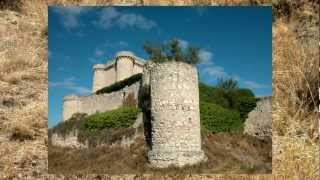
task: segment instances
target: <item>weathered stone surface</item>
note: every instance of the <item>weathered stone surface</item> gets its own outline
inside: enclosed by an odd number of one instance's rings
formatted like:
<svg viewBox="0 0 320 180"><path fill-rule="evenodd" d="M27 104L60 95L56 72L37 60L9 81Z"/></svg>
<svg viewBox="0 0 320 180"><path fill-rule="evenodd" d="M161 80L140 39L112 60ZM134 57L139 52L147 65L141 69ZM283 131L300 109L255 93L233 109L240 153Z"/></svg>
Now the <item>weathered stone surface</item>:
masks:
<svg viewBox="0 0 320 180"><path fill-rule="evenodd" d="M103 112L121 107L122 106L124 101L128 95L132 93L134 94L134 98L138 101L138 94L140 86L140 82L136 82L130 86L123 88L122 90L110 93L100 94L95 94L87 96L81 96L73 95L65 96L64 100L63 113L63 120L68 120L73 114L78 113L85 113L89 115L98 112Z"/></svg>
<svg viewBox="0 0 320 180"><path fill-rule="evenodd" d="M100 89L106 86L110 85L114 83L122 80L131 76L135 74L142 73L143 69L143 65L145 64L145 60L142 59L134 55L132 52L128 51L121 51L116 54L116 55L114 60L110 60L108 63L104 64L98 64L94 65L93 70L93 81L92 92L95 92Z"/></svg>
<svg viewBox="0 0 320 180"><path fill-rule="evenodd" d="M200 120L198 80L196 67L180 62L166 62L154 66L150 71L150 84L151 106L151 148L148 153L149 160L152 166L161 168L171 166L169 165L182 166L197 163L205 159L204 153L201 149Z"/></svg>
<svg viewBox="0 0 320 180"><path fill-rule="evenodd" d="M71 132L64 136L60 134L54 133L53 133L51 137L51 141L52 145L63 147L75 148L80 149L84 148L88 148L88 143L82 143L78 141L77 135L77 131L75 130L76 131L71 131Z"/></svg>
<svg viewBox="0 0 320 180"><path fill-rule="evenodd" d="M244 129L244 133L254 136L255 136L259 138L272 137L272 99L271 95L266 97L262 97L261 96L260 101L257 102L257 107L248 114L248 118L246 120Z"/></svg>
<svg viewBox="0 0 320 180"><path fill-rule="evenodd" d="M60 134L55 132L52 133L50 139L51 144L55 146L65 147L77 149L91 148L87 139L85 142L78 140L78 132L76 128L65 135ZM98 144L97 143L97 147L107 145L113 146L128 147L135 142L136 138L143 136L139 129L142 125L142 121L143 117L142 113L139 113L135 122L132 126L133 130L131 134L129 135L125 133L124 134L126 135L121 135L111 142L108 140L102 142ZM107 140L111 137L106 137Z"/></svg>

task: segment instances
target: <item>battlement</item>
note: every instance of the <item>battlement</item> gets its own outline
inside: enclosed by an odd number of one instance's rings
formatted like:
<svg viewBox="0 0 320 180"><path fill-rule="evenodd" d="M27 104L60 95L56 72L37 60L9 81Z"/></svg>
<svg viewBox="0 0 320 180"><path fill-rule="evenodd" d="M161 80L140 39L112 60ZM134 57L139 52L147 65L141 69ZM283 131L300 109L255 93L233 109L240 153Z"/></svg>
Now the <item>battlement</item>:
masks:
<svg viewBox="0 0 320 180"><path fill-rule="evenodd" d="M106 68L107 67L103 64L95 64L93 67L94 71L95 70L101 69L102 70Z"/></svg>
<svg viewBox="0 0 320 180"><path fill-rule="evenodd" d="M133 52L127 51L120 51L115 54L115 59L111 60L108 60L106 64L95 64L93 67L93 80L92 91L93 93L102 88L129 77L136 74L141 73L142 73L144 64L145 64L145 60L136 56Z"/></svg>
<svg viewBox="0 0 320 180"><path fill-rule="evenodd" d="M122 57L130 57L134 59L135 57L134 53L133 53L130 51L120 51L116 53L116 59Z"/></svg>
<svg viewBox="0 0 320 180"><path fill-rule="evenodd" d="M71 95L64 96L64 101L78 100L80 100L80 96L79 96L75 94L69 94Z"/></svg>

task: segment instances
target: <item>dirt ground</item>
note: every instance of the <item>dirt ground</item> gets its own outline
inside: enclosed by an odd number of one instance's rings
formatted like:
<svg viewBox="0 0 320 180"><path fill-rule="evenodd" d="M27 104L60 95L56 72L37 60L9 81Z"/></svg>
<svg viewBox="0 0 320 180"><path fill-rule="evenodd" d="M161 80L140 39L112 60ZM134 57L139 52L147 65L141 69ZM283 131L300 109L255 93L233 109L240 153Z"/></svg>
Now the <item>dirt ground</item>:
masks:
<svg viewBox="0 0 320 180"><path fill-rule="evenodd" d="M203 149L208 159L207 161L197 165L189 166L180 169L173 167L162 169L153 169L148 166L147 152L143 136L136 140L136 143L125 149L120 147L106 147L94 148L87 150L79 150L57 147L49 145L48 163L49 173L59 174L96 173L119 174L141 174L145 173L186 174L209 174L213 173L226 174L267 174L272 172L272 144L271 139L264 140L260 140L250 136L239 134L219 133L209 135L203 139Z"/></svg>

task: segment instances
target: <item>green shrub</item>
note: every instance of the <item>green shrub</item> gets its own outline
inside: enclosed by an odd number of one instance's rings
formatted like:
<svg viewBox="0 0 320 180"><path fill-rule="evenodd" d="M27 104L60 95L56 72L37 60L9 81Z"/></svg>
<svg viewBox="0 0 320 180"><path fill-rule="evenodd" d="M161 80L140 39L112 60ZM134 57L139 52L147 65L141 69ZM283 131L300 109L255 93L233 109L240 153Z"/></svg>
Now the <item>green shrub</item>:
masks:
<svg viewBox="0 0 320 180"><path fill-rule="evenodd" d="M228 99L225 98L225 93L222 89L207 85L207 84L200 82L199 85L199 92L200 102L214 103L226 108L229 108L229 104Z"/></svg>
<svg viewBox="0 0 320 180"><path fill-rule="evenodd" d="M247 120L248 114L249 112L253 110L256 106L257 99L255 97L252 91L248 89L239 89L234 92L234 109L235 109L240 112L240 117L244 122L246 118Z"/></svg>
<svg viewBox="0 0 320 180"><path fill-rule="evenodd" d="M127 86L129 86L135 83L136 82L140 81L142 77L142 73L138 73L140 74L136 74L130 77L123 80L119 81L115 83L113 83L113 84L103 88L96 91L96 94L99 94L108 93L120 90Z"/></svg>
<svg viewBox="0 0 320 180"><path fill-rule="evenodd" d="M215 133L220 132L229 132L242 131L243 127L243 122L241 121L239 112L230 110L213 103L208 103L202 102L200 105L200 113L202 129L203 132L211 132Z"/></svg>
<svg viewBox="0 0 320 180"><path fill-rule="evenodd" d="M61 122L55 126L51 129L49 129L49 133L57 133L63 136L64 137L69 133L73 131L82 127L83 126L86 114L82 113L75 113L71 118L66 121Z"/></svg>
<svg viewBox="0 0 320 180"><path fill-rule="evenodd" d="M213 103L227 109L237 111L240 113L240 117L243 121L248 117L248 113L253 110L256 106L257 101L254 94L250 89L240 88L219 88L208 85L204 83L200 82L199 85L199 89L200 103Z"/></svg>
<svg viewBox="0 0 320 180"><path fill-rule="evenodd" d="M84 125L85 129L96 130L101 130L107 128L123 128L130 127L135 121L137 117L137 114L142 111L138 108L132 107L123 107L110 111L102 113L97 113L89 116L85 118L85 122Z"/></svg>

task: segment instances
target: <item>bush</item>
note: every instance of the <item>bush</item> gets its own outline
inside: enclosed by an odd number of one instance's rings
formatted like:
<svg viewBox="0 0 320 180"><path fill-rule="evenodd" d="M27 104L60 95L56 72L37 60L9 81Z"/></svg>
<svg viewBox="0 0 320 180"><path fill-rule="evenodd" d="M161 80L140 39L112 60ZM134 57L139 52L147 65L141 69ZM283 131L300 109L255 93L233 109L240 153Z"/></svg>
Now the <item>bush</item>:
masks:
<svg viewBox="0 0 320 180"><path fill-rule="evenodd" d="M200 48L190 45L189 44L187 48L182 48L180 41L175 38L164 44L153 44L149 42L146 42L143 47L145 51L149 54L149 59L156 63L160 63L170 61L184 62L192 65L197 64L201 62L200 55L199 57Z"/></svg>
<svg viewBox="0 0 320 180"><path fill-rule="evenodd" d="M202 129L203 132L211 132L215 133L220 132L233 132L242 131L243 129L243 122L241 121L239 112L230 110L213 103L208 103L202 102L200 105L200 113Z"/></svg>
<svg viewBox="0 0 320 180"><path fill-rule="evenodd" d="M200 102L211 103L213 103L227 109L239 111L241 119L244 121L248 116L247 116L249 112L253 110L256 106L257 101L252 91L248 89L240 88L231 89L227 88L228 89L222 88L218 88L211 86L205 84L200 82L199 85L199 90Z"/></svg>
<svg viewBox="0 0 320 180"><path fill-rule="evenodd" d="M53 133L57 133L63 136L64 137L68 134L75 130L79 129L83 126L86 115L87 114L81 113L77 113L73 115L72 116L72 117L66 121L61 122L51 129L49 129L49 133L51 134Z"/></svg>
<svg viewBox="0 0 320 180"><path fill-rule="evenodd" d="M135 121L137 117L137 114L142 111L138 108L132 107L121 107L121 108L106 112L102 113L97 113L89 116L85 118L84 128L86 129L95 130L101 130L107 128L123 128L130 127Z"/></svg>
<svg viewBox="0 0 320 180"><path fill-rule="evenodd" d="M238 106L237 109L239 110L241 119L244 121L248 118L248 115L256 106L257 99L253 98L245 97L241 97L243 98L240 98L238 102Z"/></svg>
<svg viewBox="0 0 320 180"><path fill-rule="evenodd" d="M256 106L257 100L254 95L252 91L248 89L239 89L234 92L234 98L235 102L234 103L234 108L240 113L240 117L244 122L247 117L248 117L248 113L253 110Z"/></svg>
<svg viewBox="0 0 320 180"><path fill-rule="evenodd" d="M199 85L199 92L200 102L214 103L226 108L229 108L229 103L227 99L226 99L224 95L224 91L221 89L211 86L208 85L204 83L200 82Z"/></svg>
<svg viewBox="0 0 320 180"><path fill-rule="evenodd" d="M142 73L138 73L140 74L136 74L130 77L125 79L112 84L112 85L105 87L96 91L96 94L110 93L116 91L120 90L127 86L129 86L135 83L136 82L140 81L142 77Z"/></svg>

